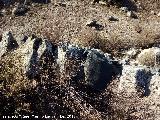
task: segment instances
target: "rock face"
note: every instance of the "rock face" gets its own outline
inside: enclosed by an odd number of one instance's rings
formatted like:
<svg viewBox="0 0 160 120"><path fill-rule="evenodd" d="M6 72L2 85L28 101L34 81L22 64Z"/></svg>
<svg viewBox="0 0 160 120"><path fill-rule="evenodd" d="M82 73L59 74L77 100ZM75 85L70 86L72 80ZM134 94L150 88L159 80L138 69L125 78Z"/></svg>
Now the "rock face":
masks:
<svg viewBox="0 0 160 120"><path fill-rule="evenodd" d="M39 38L35 38L33 39L29 38L26 43L25 42L23 46L21 46L21 48L16 51L19 56L21 56L22 59L21 60L22 64L24 68L24 74L26 74L28 78L33 78L40 74L40 69L42 69L40 65L40 63L43 59L53 57L54 55L53 51L53 47L51 43L46 40L43 40ZM47 61L42 61L45 62Z"/></svg>
<svg viewBox="0 0 160 120"><path fill-rule="evenodd" d="M86 58L87 54L86 50L83 48L81 48L77 46L66 44L62 44L58 46L58 56L57 63L59 66L61 75L62 75L63 78L65 74L66 77L72 78L76 77L78 79L84 78L84 74L83 74L84 72L82 68L83 68L82 63Z"/></svg>
<svg viewBox="0 0 160 120"><path fill-rule="evenodd" d="M150 83L149 89L150 89L152 95L153 95L157 97L159 97L160 95L160 76L158 75L154 75L151 80Z"/></svg>
<svg viewBox="0 0 160 120"><path fill-rule="evenodd" d="M149 84L152 77L152 74L150 70L142 66L141 67L139 66L140 67L134 66L127 65L123 66L122 76L120 78L119 91L121 92L130 93L128 94L135 93L142 91L141 92L143 91L143 95L149 95L150 91L149 88Z"/></svg>
<svg viewBox="0 0 160 120"><path fill-rule="evenodd" d="M8 52L18 47L18 45L16 41L16 39L15 41L11 33L11 32L8 31L6 32L2 35L2 39L0 43L0 57L1 57L7 53Z"/></svg>
<svg viewBox="0 0 160 120"><path fill-rule="evenodd" d="M156 47L152 47L154 48L145 49L142 51L140 51L142 52L138 55L137 60L139 63L139 64L149 66L159 66L160 64L160 48Z"/></svg>
<svg viewBox="0 0 160 120"><path fill-rule="evenodd" d="M113 71L113 65L111 61L104 56L104 54L102 54L99 52L95 50L91 50L87 55L87 58L84 64L85 81L85 84L92 86L97 89L102 89L106 87L107 83L109 83L111 79L112 81Z"/></svg>
<svg viewBox="0 0 160 120"><path fill-rule="evenodd" d="M107 56L102 52L95 49L87 49L76 47L77 46L68 45L68 46L58 47L58 56L57 63L59 64L61 73L71 77L71 78L76 77L76 80L83 79L83 82L79 81L83 84L87 86L90 86L96 89L100 90L105 88L107 84L108 83L112 80L113 72L114 71L112 61L111 63L111 59L109 59L109 56Z"/></svg>

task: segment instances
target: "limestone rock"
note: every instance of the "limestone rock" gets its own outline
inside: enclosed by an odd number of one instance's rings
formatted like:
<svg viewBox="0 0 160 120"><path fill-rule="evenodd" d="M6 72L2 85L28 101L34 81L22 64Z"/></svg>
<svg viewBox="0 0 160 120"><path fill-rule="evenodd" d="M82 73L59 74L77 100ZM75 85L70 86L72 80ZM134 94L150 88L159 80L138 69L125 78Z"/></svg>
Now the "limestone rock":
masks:
<svg viewBox="0 0 160 120"><path fill-rule="evenodd" d="M74 77L78 75L79 74L81 76L80 74L83 74L79 71L81 71L80 69L82 61L83 60L85 60L86 56L87 53L86 53L85 49L81 48L77 46L72 45L62 44L63 45L59 45L58 48L58 55L57 64L59 65L60 69L60 73L63 74L67 75L69 77Z"/></svg>
<svg viewBox="0 0 160 120"><path fill-rule="evenodd" d="M127 14L128 17L137 19L138 18L136 14L134 14L136 13L132 11L128 11Z"/></svg>
<svg viewBox="0 0 160 120"><path fill-rule="evenodd" d="M29 78L33 78L37 76L38 74L39 76L40 70L43 67L40 64L41 60L43 60L42 62L48 62L46 61L45 60L45 58L52 57L53 57L54 53L53 52L52 44L49 41L40 39L41 38L35 38L33 39L29 38L26 43L24 43L21 47L21 48L16 51L19 56L21 56L22 67L24 68L24 74Z"/></svg>
<svg viewBox="0 0 160 120"><path fill-rule="evenodd" d="M118 18L111 16L109 16L108 19L110 21L119 21Z"/></svg>
<svg viewBox="0 0 160 120"><path fill-rule="evenodd" d="M108 83L112 80L113 72L113 66L111 61L104 56L105 55L95 50L90 50L88 54L87 53L87 58L84 64L85 81L84 83L87 85L91 86L96 89L101 89L105 88Z"/></svg>
<svg viewBox="0 0 160 120"><path fill-rule="evenodd" d="M120 10L124 12L128 12L128 8L126 7L121 7Z"/></svg>
<svg viewBox="0 0 160 120"><path fill-rule="evenodd" d="M136 66L124 65L123 68L122 72L122 76L120 77L119 92L123 92L127 94L131 94L134 93L136 94L138 92L143 91L143 95L148 95L149 93L149 83L152 77L152 72L151 74L150 70L145 67L141 66Z"/></svg>
<svg viewBox="0 0 160 120"><path fill-rule="evenodd" d="M151 80L150 83L149 89L150 89L152 95L159 97L160 95L160 76L158 75L154 75Z"/></svg>
<svg viewBox="0 0 160 120"><path fill-rule="evenodd" d="M10 31L5 32L2 36L2 39L0 43L0 57L1 57L7 53L7 52L11 51L16 48L18 47L18 45L16 41L16 39L15 41Z"/></svg>

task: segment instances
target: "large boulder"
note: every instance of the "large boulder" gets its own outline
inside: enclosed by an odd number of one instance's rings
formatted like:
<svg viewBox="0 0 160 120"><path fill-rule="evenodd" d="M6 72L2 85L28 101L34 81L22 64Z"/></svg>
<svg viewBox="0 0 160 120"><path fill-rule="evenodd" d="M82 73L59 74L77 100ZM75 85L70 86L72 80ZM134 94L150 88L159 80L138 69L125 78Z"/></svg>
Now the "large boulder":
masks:
<svg viewBox="0 0 160 120"><path fill-rule="evenodd" d="M8 52L13 50L18 47L17 41L14 39L10 31L5 32L2 36L2 39L0 43L0 57L1 57L7 53Z"/></svg>
<svg viewBox="0 0 160 120"><path fill-rule="evenodd" d="M57 62L60 68L60 72L62 77L64 78L64 76L77 81L83 85L94 88L95 89L100 90L105 88L107 84L111 81L113 76L114 76L115 70L112 61L108 55L99 50L93 49L81 48L77 46L64 44L59 46L58 47L58 57Z"/></svg>
<svg viewBox="0 0 160 120"><path fill-rule="evenodd" d="M123 68L122 72L122 76L120 77L120 81L119 88L118 88L120 93L123 92L127 94L131 94L130 95L135 93L136 94L138 92L142 92L142 94L146 96L149 95L150 91L149 88L149 84L152 77L152 75L151 71L147 68L142 66L138 66L124 65Z"/></svg>
<svg viewBox="0 0 160 120"><path fill-rule="evenodd" d="M114 72L113 65L110 59L103 54L103 52L96 50L89 50L87 56L86 60L84 64L84 68L85 78L84 83L87 85L91 86L96 89L100 90L105 88L108 83L112 80L113 74Z"/></svg>

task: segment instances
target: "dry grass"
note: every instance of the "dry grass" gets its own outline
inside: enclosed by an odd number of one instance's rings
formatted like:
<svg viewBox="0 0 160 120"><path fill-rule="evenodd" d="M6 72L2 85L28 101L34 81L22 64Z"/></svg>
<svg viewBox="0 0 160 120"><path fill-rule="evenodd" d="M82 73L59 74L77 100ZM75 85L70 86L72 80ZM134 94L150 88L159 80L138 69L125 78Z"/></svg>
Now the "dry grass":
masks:
<svg viewBox="0 0 160 120"><path fill-rule="evenodd" d="M11 94L18 93L23 90L26 90L32 88L32 82L27 79L24 75L23 73L23 69L21 67L21 61L20 57L16 56L12 54L10 54L1 59L0 63L1 65L0 74L0 78L3 82L4 86L7 90L9 90L8 92Z"/></svg>

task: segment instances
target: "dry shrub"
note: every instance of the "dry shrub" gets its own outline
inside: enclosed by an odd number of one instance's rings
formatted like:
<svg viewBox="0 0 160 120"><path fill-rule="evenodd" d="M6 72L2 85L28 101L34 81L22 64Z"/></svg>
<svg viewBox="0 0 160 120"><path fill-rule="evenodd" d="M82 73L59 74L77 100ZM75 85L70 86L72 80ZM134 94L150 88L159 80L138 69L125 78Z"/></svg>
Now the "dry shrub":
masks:
<svg viewBox="0 0 160 120"><path fill-rule="evenodd" d="M154 49L149 49L148 51L144 51L144 53L139 55L137 59L140 64L148 66L154 66L156 62L156 56L154 52Z"/></svg>

